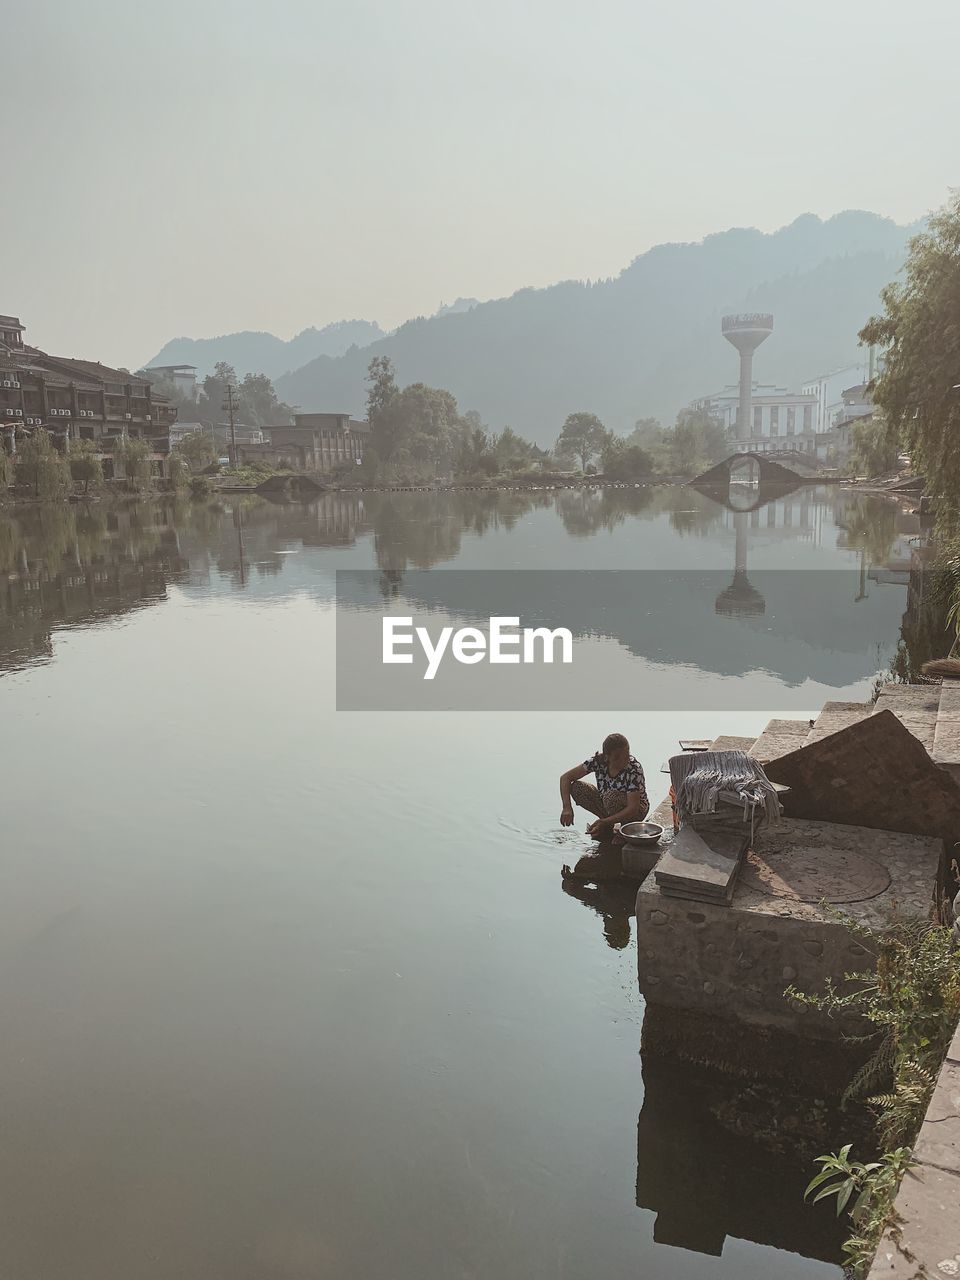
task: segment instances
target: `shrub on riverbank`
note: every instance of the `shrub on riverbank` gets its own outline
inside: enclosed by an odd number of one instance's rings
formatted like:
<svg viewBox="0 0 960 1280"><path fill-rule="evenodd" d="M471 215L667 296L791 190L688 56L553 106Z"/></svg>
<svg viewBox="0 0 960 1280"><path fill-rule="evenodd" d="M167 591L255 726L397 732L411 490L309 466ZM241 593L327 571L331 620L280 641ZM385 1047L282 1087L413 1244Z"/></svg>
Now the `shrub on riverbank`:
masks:
<svg viewBox="0 0 960 1280"><path fill-rule="evenodd" d="M881 933L845 919L845 924L877 954L877 972L845 975L845 983L857 981L857 989L841 995L831 984L824 996L809 995L789 986L785 996L825 1011L859 1012L874 1029L867 1037L874 1051L847 1087L842 1102L863 1101L874 1111L878 1142L885 1151L880 1160L865 1164L851 1159L851 1145L820 1159L821 1169L806 1190L816 1200L835 1197L838 1214L848 1209L852 1230L843 1251L854 1280L865 1277L882 1236L893 1217L893 1207L902 1175L910 1165L910 1151L926 1112L941 1067L960 1016L960 950L953 930L922 920L896 919Z"/></svg>
<svg viewBox="0 0 960 1280"><path fill-rule="evenodd" d="M104 477L99 448L92 440L75 440L70 442L68 453L68 462L73 483L81 487L81 492L85 495L102 488L104 484Z"/></svg>
<svg viewBox="0 0 960 1280"><path fill-rule="evenodd" d="M30 496L40 499L55 500L65 497L72 487L72 478L67 461L56 449L48 432L41 428L19 442L15 465L15 485L29 491Z"/></svg>
<svg viewBox="0 0 960 1280"><path fill-rule="evenodd" d="M140 493L148 492L154 486L150 445L143 439L126 436L116 437L112 443L115 471L122 471L127 487L131 492Z"/></svg>
<svg viewBox="0 0 960 1280"><path fill-rule="evenodd" d="M190 479L191 471L188 461L179 451L173 450L169 455L167 462L167 475L170 488L175 491L185 489Z"/></svg>

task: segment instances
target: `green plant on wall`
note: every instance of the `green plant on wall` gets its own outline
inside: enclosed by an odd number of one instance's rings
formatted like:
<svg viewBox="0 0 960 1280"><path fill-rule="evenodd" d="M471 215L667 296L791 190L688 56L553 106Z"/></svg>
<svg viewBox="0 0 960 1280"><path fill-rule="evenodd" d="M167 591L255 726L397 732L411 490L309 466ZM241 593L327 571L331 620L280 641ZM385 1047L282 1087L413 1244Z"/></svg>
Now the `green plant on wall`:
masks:
<svg viewBox="0 0 960 1280"><path fill-rule="evenodd" d="M806 1190L816 1201L836 1196L837 1212L849 1212L852 1230L844 1251L854 1280L865 1275L884 1231L893 1219L893 1206L902 1173L909 1167L911 1147L927 1109L943 1061L960 1017L960 949L952 930L922 919L896 917L880 932L840 916L877 957L876 972L844 975L844 985L857 984L842 993L830 982L824 995L809 995L790 985L786 997L831 1013L859 1013L866 1023L871 1054L844 1091L843 1105L860 1100L873 1110L877 1135L884 1152L879 1161L864 1164L850 1159L851 1145L818 1160L822 1168Z"/></svg>
<svg viewBox="0 0 960 1280"><path fill-rule="evenodd" d="M816 1158L821 1168L806 1188L805 1197L814 1203L834 1196L837 1216L847 1209L854 1230L843 1245L844 1263L853 1277L865 1276L870 1267L881 1237L892 1219L892 1208L902 1176L913 1164L910 1147L901 1147L886 1153L877 1161L863 1163L850 1158L851 1144L846 1144L839 1152Z"/></svg>

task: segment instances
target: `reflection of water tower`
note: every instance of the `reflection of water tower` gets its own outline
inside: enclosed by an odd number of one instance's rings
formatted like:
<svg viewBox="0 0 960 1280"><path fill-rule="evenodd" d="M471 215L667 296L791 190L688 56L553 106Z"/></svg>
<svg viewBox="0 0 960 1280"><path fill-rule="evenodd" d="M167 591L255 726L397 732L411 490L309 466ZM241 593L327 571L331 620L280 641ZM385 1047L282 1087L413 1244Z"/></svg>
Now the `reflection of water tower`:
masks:
<svg viewBox="0 0 960 1280"><path fill-rule="evenodd" d="M730 585L719 594L715 601L715 613L722 615L740 617L762 616L765 612L765 601L762 595L747 578L747 525L748 517L746 513L738 512L733 515L736 538L735 563L734 578Z"/></svg>
<svg viewBox="0 0 960 1280"><path fill-rule="evenodd" d="M773 316L769 314L726 315L722 319L722 334L740 352L739 402L737 428L737 435L741 440L751 435L752 360L754 352L773 330Z"/></svg>

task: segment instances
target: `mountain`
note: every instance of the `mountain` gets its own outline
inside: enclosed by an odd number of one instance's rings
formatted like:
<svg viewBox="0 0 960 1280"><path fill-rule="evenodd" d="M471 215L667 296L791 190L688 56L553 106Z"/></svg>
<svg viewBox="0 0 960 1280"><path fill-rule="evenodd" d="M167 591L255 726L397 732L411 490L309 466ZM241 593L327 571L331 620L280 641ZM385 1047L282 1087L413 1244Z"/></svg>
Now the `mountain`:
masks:
<svg viewBox="0 0 960 1280"><path fill-rule="evenodd" d="M148 363L147 367L182 363L196 365L200 379L212 372L217 361L225 361L233 366L241 378L247 373L263 373L274 379L291 370L296 370L319 356L340 357L354 345L361 348L383 337L384 332L377 323L363 320L346 320L327 325L320 329L309 327L287 341L266 332L243 331L212 338L176 338L167 343Z"/></svg>
<svg viewBox="0 0 960 1280"><path fill-rule="evenodd" d="M848 211L825 221L809 213L773 233L737 228L706 237L701 243L658 245L636 259L615 278L594 283L565 282L409 322L363 349L322 355L276 381L280 398L309 410L363 412L365 368L375 354L392 358L400 385L419 380L452 391L463 410L476 409L495 430L508 425L542 445L552 444L567 413L583 409L598 414L608 427L627 431L639 417L655 416L671 424L681 406L738 379L737 353L720 335L720 318L727 312L762 310L775 314L775 330L754 359L755 378L798 389L801 381L858 360L857 330L878 306L878 294L902 266L909 237L917 230L867 212Z"/></svg>
<svg viewBox="0 0 960 1280"><path fill-rule="evenodd" d="M479 300L475 298L466 298L458 297L453 303L449 304L442 303L435 314L437 316L460 313L471 309L479 304Z"/></svg>

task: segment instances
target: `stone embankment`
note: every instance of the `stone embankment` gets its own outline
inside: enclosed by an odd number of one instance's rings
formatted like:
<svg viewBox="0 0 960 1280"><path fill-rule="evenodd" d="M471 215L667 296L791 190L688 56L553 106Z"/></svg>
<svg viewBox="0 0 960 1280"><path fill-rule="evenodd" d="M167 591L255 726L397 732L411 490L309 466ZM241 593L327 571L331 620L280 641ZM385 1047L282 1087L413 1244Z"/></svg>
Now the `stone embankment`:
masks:
<svg viewBox="0 0 960 1280"><path fill-rule="evenodd" d="M771 720L758 739L726 738L710 743L712 750L743 750L761 762L772 780L790 787L781 826L759 832L741 869L729 905L667 897L654 871L640 886L636 903L639 981L647 1003L643 1045L646 1056L708 1061L724 1071L746 1076L758 1067L787 1094L811 1081L828 1092L849 1078L850 1064L844 1062L844 1033L857 1029L783 996L788 983L806 992L823 991L829 979L870 966L867 949L838 922L838 911L870 928L882 927L891 908L922 916L944 908L960 817L960 681L938 685L886 685L875 703L827 703L816 720ZM924 1277L960 1276L960 1030L953 1039L914 1149L916 1166L904 1177L896 1204L896 1219L881 1243L868 1280L920 1280ZM653 816L667 828L666 850L673 844L668 800Z"/></svg>
<svg viewBox="0 0 960 1280"><path fill-rule="evenodd" d="M960 1032L959 1028L950 1046L929 1107L914 1148L915 1167L904 1176L895 1205L895 1220L881 1242L867 1280L919 1280L923 1278L960 1276Z"/></svg>

